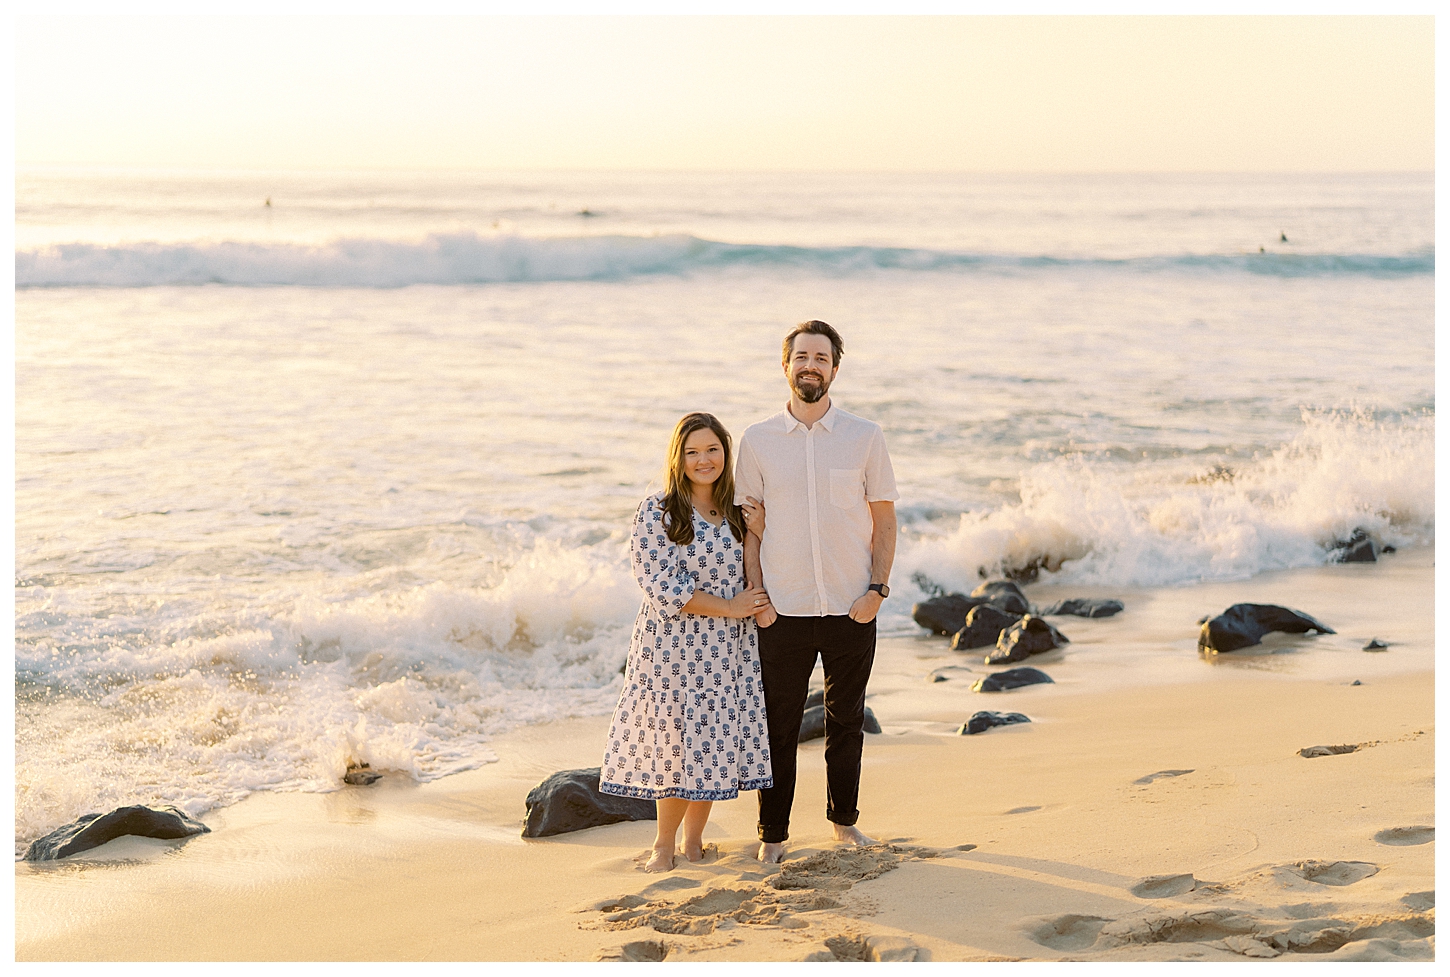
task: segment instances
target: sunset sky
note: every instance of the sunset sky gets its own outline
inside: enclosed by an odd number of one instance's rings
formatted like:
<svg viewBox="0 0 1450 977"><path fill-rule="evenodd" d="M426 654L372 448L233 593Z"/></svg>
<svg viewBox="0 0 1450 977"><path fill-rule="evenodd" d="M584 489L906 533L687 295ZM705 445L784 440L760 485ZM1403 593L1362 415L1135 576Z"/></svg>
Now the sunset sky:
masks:
<svg viewBox="0 0 1450 977"><path fill-rule="evenodd" d="M610 168L997 171L1316 171L1433 169L1434 26L1431 17L1292 18L844 17L23 17L16 21L16 153L19 166L43 163L268 168Z"/></svg>

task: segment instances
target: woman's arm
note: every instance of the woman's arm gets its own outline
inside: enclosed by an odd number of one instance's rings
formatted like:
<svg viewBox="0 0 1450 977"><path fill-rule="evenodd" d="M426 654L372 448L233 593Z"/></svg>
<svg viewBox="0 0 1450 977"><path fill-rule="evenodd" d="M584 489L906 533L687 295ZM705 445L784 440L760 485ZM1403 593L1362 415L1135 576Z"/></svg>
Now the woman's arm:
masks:
<svg viewBox="0 0 1450 977"><path fill-rule="evenodd" d="M763 503L748 495L741 507L747 526L748 532L742 547L744 567L747 586L763 588L763 575L760 562L760 551L765 525L765 508ZM755 614L758 627L768 627L775 621L777 614L773 607L768 604Z"/></svg>
<svg viewBox="0 0 1450 977"><path fill-rule="evenodd" d="M683 608L684 612L703 616L737 618L750 617L769 607L769 601L764 589L747 587L728 600L702 591L696 591Z"/></svg>

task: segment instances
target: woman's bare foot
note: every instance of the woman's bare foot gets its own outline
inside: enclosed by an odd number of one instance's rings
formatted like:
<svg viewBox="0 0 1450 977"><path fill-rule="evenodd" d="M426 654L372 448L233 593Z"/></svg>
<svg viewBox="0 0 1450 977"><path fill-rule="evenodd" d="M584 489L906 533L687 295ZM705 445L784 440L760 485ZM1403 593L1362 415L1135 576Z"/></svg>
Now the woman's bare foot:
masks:
<svg viewBox="0 0 1450 977"><path fill-rule="evenodd" d="M674 868L675 852L672 845L669 849L659 848L653 848L651 857L643 868L646 873L657 873L670 871Z"/></svg>
<svg viewBox="0 0 1450 977"><path fill-rule="evenodd" d="M837 842L845 843L857 846L869 846L879 844L876 840L867 836L854 826L848 826L836 824L834 828L834 835Z"/></svg>
<svg viewBox="0 0 1450 977"><path fill-rule="evenodd" d="M683 852L688 861L693 863L703 861L704 857L704 851L702 841L686 839L683 845Z"/></svg>
<svg viewBox="0 0 1450 977"><path fill-rule="evenodd" d="M783 843L773 843L761 842L756 858L763 863L772 864L781 862L785 853L785 847Z"/></svg>

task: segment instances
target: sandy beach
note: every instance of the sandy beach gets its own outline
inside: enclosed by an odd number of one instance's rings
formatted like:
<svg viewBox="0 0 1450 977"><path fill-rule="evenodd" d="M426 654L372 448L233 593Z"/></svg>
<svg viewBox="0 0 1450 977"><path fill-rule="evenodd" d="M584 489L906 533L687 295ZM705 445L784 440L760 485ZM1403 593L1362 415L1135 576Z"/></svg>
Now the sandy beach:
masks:
<svg viewBox="0 0 1450 977"><path fill-rule="evenodd" d="M1065 596L1120 596L1128 609L1111 620L1053 619L1073 643L1034 660L1056 683L989 695L970 692L971 681L994 670L928 636L883 641L868 700L884 729L865 744L861 827L884 843L868 850L833 849L824 817L822 741L804 744L789 856L781 867L754 861L755 795L715 805L705 860L657 877L640 871L654 822L622 823L529 842L519 836L527 791L554 771L598 765L604 717L524 727L498 743L501 762L420 786L400 777L325 794L263 793L204 817L212 832L182 844L126 838L59 864L16 864L17 960L932 960L1424 960L1434 958L1434 792L1433 552L1423 549L1386 556L1381 562L1264 574L1247 581L1150 590L1028 587L1036 605ZM1271 636L1263 646L1205 661L1195 652L1196 619L1239 601L1285 604L1321 618L1339 633L1316 637ZM978 709L1024 712L1032 721L964 737L956 729ZM1318 745L1357 745L1355 752L1305 758L1299 751ZM1359 650L1373 636L1390 644L1382 654Z"/></svg>

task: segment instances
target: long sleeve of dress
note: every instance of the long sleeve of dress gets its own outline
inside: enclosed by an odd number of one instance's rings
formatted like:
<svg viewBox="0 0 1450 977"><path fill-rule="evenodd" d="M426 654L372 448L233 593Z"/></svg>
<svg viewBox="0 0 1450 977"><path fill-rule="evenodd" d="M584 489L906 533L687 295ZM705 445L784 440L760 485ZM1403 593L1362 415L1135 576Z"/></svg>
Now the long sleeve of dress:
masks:
<svg viewBox="0 0 1450 977"><path fill-rule="evenodd" d="M663 522L663 513L652 497L641 503L637 512L631 546L632 562L635 578L651 603L664 617L677 618L695 593L695 579L681 564L679 549L668 537Z"/></svg>

